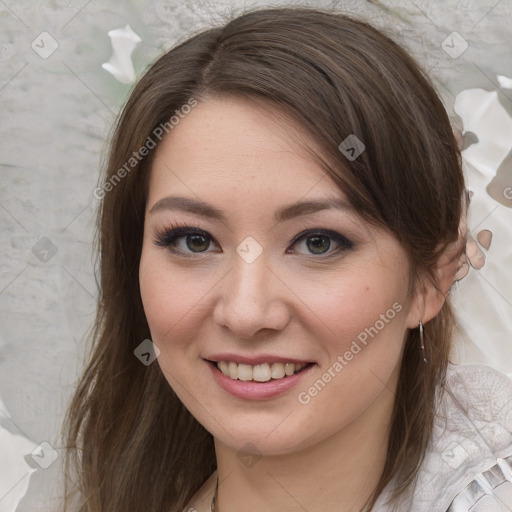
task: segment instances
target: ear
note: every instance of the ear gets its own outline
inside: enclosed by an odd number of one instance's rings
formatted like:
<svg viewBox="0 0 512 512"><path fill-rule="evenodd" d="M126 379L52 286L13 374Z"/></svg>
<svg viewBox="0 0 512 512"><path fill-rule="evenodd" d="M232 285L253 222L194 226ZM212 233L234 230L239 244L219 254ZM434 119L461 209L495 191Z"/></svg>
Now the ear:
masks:
<svg viewBox="0 0 512 512"><path fill-rule="evenodd" d="M444 303L451 287L455 281L455 278L459 264L458 258L453 258L449 261L444 261L449 258L443 253L434 277L436 282L424 276L417 285L417 289L408 314L407 325L408 328L417 328L420 320L424 325L438 314Z"/></svg>
<svg viewBox="0 0 512 512"><path fill-rule="evenodd" d="M416 292L409 311L407 321L407 327L412 329L418 327L419 321L425 324L437 315L441 309L454 282L459 279L461 274L467 266L467 259L465 250L467 233L466 218L464 213L459 226L459 235L457 240L446 247L439 258L434 275L434 280L425 277L418 283Z"/></svg>

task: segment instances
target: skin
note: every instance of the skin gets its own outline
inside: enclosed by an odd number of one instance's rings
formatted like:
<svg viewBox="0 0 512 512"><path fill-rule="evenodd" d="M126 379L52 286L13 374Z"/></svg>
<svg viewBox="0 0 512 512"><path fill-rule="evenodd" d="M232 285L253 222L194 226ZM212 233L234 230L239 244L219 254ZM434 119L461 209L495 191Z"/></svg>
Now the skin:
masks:
<svg viewBox="0 0 512 512"><path fill-rule="evenodd" d="M140 267L141 296L153 341L161 351L158 362L170 385L197 420L214 436L220 481L219 508L222 512L279 511L305 510L309 512L358 510L366 501L382 472L400 360L407 330L431 319L439 310L445 297L427 285L413 298L408 295L410 262L404 249L390 233L367 224L351 209L326 209L277 223L272 218L277 209L299 201L345 196L299 143L309 141L306 133L291 120L280 120L242 99L210 99L201 102L173 130L158 148L151 172ZM255 356L266 353L317 363L295 388L274 399L248 400L233 397L217 385L205 359L219 351ZM308 404L299 403L298 394L306 391L349 349L352 342L398 302L402 309L354 356ZM207 252L193 252L183 236L177 242L176 253L155 244L156 233L185 222L210 234L213 241L200 244ZM225 212L226 220L220 221L189 212L168 209L150 210L162 199L173 194L201 200ZM328 255L312 253L306 238L291 245L297 235L309 228L335 231L354 243L353 248L336 251L338 244L331 238ZM235 250L248 235L257 241L263 252L249 264ZM212 486L190 503L200 512L209 510ZM244 464L238 451L253 451L256 463ZM443 276L449 282L453 273L452 266Z"/></svg>

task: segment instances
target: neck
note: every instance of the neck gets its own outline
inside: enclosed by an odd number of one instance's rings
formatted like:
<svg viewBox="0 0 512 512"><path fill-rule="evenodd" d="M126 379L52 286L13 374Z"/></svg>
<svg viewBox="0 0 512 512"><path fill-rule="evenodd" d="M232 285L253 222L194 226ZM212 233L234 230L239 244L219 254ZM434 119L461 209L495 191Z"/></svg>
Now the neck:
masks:
<svg viewBox="0 0 512 512"><path fill-rule="evenodd" d="M217 505L217 512L252 512L259 510L269 512L290 512L300 510L311 512L359 512L373 492L381 476L385 464L389 430L394 394L387 387L365 412L344 428L329 437L302 450L287 454L262 456L252 467L245 466L237 456L237 451L215 439L219 482Z"/></svg>

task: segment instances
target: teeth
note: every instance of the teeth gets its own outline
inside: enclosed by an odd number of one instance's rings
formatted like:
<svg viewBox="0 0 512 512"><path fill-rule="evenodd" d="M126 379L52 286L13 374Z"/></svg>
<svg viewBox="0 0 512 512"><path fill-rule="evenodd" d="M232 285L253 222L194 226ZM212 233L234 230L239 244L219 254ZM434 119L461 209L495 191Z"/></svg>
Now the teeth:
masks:
<svg viewBox="0 0 512 512"><path fill-rule="evenodd" d="M238 366L237 364L233 362L229 362L228 365L228 373L225 374L229 376L229 377L233 379L237 379L238 377Z"/></svg>
<svg viewBox="0 0 512 512"><path fill-rule="evenodd" d="M295 364L291 363L286 363L284 367L285 372L287 376L293 375L293 374L295 370Z"/></svg>
<svg viewBox="0 0 512 512"><path fill-rule="evenodd" d="M252 376L253 380L260 382L265 382L271 380L271 370L269 364L265 363L264 364L256 365L252 368Z"/></svg>
<svg viewBox="0 0 512 512"><path fill-rule="evenodd" d="M239 364L238 367L238 379L244 381L249 381L253 379L253 371L252 366L244 364ZM230 375L231 377L231 372Z"/></svg>
<svg viewBox="0 0 512 512"><path fill-rule="evenodd" d="M275 379L280 379L286 376L290 376L304 368L307 365L296 363L264 363L253 366L245 364L238 364L234 362L218 361L217 366L222 373L228 377L234 380L265 382Z"/></svg>
<svg viewBox="0 0 512 512"><path fill-rule="evenodd" d="M271 367L271 377L275 379L283 378L285 376L285 372L284 365L281 363L273 363Z"/></svg>

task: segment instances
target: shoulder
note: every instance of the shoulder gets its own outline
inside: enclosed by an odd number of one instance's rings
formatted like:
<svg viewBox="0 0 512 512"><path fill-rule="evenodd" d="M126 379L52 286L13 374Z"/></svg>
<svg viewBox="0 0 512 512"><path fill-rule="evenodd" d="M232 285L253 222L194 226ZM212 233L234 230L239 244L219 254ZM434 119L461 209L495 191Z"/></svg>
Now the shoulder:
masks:
<svg viewBox="0 0 512 512"><path fill-rule="evenodd" d="M183 512L210 512L211 508L211 503L214 493L217 480L217 472L215 471L206 481L200 489L196 493L184 509Z"/></svg>
<svg viewBox="0 0 512 512"><path fill-rule="evenodd" d="M449 363L445 384L439 388L438 405L431 443L421 467L413 497L414 510L431 512L453 510L463 511L468 510L480 510L479 506L489 509L502 510L497 505L504 502L501 496L508 493L509 497L504 510L511 510L512 468L512 378L493 368L484 364L458 365ZM486 503L482 505L485 497Z"/></svg>

